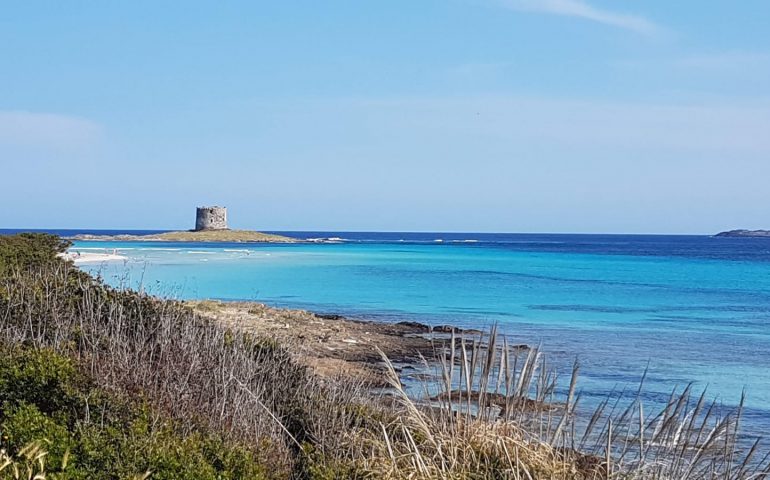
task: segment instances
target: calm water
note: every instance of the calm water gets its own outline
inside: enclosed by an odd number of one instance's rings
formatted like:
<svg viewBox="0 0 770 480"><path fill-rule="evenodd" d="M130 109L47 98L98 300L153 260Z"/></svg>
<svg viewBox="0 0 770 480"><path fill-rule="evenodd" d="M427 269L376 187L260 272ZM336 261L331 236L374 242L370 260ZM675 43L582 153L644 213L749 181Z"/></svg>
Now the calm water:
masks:
<svg viewBox="0 0 770 480"><path fill-rule="evenodd" d="M736 404L744 387L748 393L746 427L751 434L770 433L770 239L733 239L690 236L556 235L294 232L299 237L339 237L347 240L334 244L258 245L159 243L76 243L75 250L115 249L130 259L126 262L82 267L90 272L102 274L108 283L138 285L153 293L180 298L253 299L270 304L390 320L410 319L426 322L482 327L496 322L517 343L542 343L557 366L566 372L576 356L583 366L579 386L588 405L615 389L635 390L648 361L647 400L651 403L664 401L675 386L683 387L691 380L727 404Z"/></svg>

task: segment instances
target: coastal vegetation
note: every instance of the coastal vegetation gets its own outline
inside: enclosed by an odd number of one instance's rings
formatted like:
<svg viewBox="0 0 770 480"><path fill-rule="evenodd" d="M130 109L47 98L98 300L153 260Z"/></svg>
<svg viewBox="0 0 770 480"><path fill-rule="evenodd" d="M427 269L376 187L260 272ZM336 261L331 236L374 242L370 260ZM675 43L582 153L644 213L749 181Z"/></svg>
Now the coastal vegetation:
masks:
<svg viewBox="0 0 770 480"><path fill-rule="evenodd" d="M50 235L0 236L0 479L35 478L64 479L237 479L432 478L566 479L765 479L770 471L759 440L746 442L739 434L741 408L725 408L688 388L673 394L662 411L645 411L641 393L625 404L607 397L588 417L579 416L578 364L565 386L547 365L539 348L510 344L493 329L485 335L452 332L431 337L432 352L410 368L419 368L428 375L417 391L408 391L388 355L371 347L381 382L339 371L320 375L304 359L292 339L248 330L199 312L185 304L107 286L59 256L70 244ZM257 315L274 315L269 309L255 309ZM197 304L198 309L216 310L216 305Z"/></svg>

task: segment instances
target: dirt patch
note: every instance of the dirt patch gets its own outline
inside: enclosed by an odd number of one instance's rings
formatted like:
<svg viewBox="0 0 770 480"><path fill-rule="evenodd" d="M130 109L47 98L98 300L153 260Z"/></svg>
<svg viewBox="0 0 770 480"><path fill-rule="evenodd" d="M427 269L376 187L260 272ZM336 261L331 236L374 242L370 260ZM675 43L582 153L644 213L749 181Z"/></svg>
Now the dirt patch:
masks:
<svg viewBox="0 0 770 480"><path fill-rule="evenodd" d="M368 379L373 383L381 382L384 364L377 347L395 364L409 364L422 363L422 358L433 359L437 351L444 348L449 336L441 332L433 333L431 327L417 322L383 323L351 319L339 315L317 314L308 311L273 308L260 303L248 302L225 302L207 300L184 302L201 315L217 321L226 326L273 338L283 344L291 346L301 360L322 375L350 374Z"/></svg>

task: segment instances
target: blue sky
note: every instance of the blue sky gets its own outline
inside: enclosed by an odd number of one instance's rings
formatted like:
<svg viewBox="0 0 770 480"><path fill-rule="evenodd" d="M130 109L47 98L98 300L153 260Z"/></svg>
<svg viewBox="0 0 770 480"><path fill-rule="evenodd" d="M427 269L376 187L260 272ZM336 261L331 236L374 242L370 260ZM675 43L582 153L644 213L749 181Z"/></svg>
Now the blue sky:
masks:
<svg viewBox="0 0 770 480"><path fill-rule="evenodd" d="M723 1L498 0L316 1L244 2L8 2L0 14L0 202L0 228L190 228L197 204L228 205L233 227L275 230L407 230L553 232L706 233L734 227L770 228L770 3L765 0Z"/></svg>

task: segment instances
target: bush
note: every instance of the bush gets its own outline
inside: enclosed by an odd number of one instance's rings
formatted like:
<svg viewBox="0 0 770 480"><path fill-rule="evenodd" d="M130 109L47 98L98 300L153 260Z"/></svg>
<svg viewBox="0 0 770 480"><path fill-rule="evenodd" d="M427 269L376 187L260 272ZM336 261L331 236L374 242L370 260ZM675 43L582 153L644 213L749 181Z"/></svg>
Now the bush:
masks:
<svg viewBox="0 0 770 480"><path fill-rule="evenodd" d="M39 233L23 233L10 236L0 234L0 276L5 275L16 269L25 269L53 264L59 260L57 254L64 252L72 244L68 241L64 240L54 235Z"/></svg>
<svg viewBox="0 0 770 480"><path fill-rule="evenodd" d="M71 414L79 405L78 390L86 380L78 373L72 360L47 349L35 350L0 346L0 409L6 409L23 404L35 405L42 413L49 414L62 411Z"/></svg>
<svg viewBox="0 0 770 480"><path fill-rule="evenodd" d="M73 446L73 441L66 425L67 418L61 415L50 416L43 413L34 405L21 402L15 406L4 410L3 420L0 426L4 442L8 447L8 451L17 452L27 445L37 442L47 452L46 461L47 465L62 465L64 458Z"/></svg>
<svg viewBox="0 0 770 480"><path fill-rule="evenodd" d="M130 478L151 471L150 478L162 480L181 479L221 480L247 478L267 478L265 470L250 450L229 444L214 433L193 432L186 435L181 434L176 423L164 418L147 405L123 399L98 388L78 370L73 360L45 349L1 347L0 355L0 450L5 450L12 456L23 454L24 449L35 444L43 451L47 473L62 479L97 479Z"/></svg>

